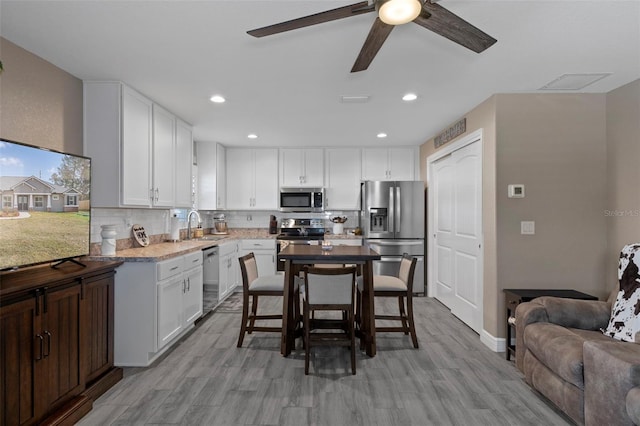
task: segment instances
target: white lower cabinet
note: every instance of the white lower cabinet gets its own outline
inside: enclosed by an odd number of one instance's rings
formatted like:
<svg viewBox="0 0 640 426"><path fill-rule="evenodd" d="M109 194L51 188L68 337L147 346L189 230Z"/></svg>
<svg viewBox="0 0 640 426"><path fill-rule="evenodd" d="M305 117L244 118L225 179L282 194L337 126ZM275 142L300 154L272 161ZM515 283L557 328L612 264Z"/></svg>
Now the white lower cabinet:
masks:
<svg viewBox="0 0 640 426"><path fill-rule="evenodd" d="M170 347L176 340L193 326L194 321L202 315L202 252L198 251L159 262L125 262L118 270L115 281L114 304L114 363L118 366L148 366Z"/></svg>
<svg viewBox="0 0 640 426"><path fill-rule="evenodd" d="M240 270L238 258L239 256L239 246L237 241L230 241L219 246L219 301L221 301L234 291L237 285L239 285L241 279L240 274Z"/></svg>
<svg viewBox="0 0 640 426"><path fill-rule="evenodd" d="M256 260L259 276L268 275L274 275L276 272L276 241L273 239L249 239L241 241L241 255L243 256L253 251Z"/></svg>

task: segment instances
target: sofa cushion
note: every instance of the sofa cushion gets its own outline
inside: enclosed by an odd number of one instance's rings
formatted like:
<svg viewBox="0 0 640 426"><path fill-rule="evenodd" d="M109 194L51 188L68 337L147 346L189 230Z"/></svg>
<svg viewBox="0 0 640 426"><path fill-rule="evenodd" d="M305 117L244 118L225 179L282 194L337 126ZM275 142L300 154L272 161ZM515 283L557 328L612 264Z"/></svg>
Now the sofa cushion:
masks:
<svg viewBox="0 0 640 426"><path fill-rule="evenodd" d="M629 391L640 386L640 345L634 343L617 341L612 338L607 341L593 341L585 342L583 355L584 361L585 389L584 393L585 403L585 420L586 426L630 426L632 423L629 417L626 401Z"/></svg>
<svg viewBox="0 0 640 426"><path fill-rule="evenodd" d="M536 323L526 326L524 334L524 342L527 349L544 365L563 379L584 391L583 360L583 345L585 338L575 333L570 329L551 323Z"/></svg>
<svg viewBox="0 0 640 426"><path fill-rule="evenodd" d="M635 387L628 392L626 398L626 407L627 413L631 420L636 424L640 424L640 387Z"/></svg>
<svg viewBox="0 0 640 426"><path fill-rule="evenodd" d="M636 333L640 330L640 276L639 272L640 258L640 244L626 245L621 252L618 271L618 277L620 286L617 297L612 309L610 320L607 327L603 332L607 335L619 340L634 342Z"/></svg>

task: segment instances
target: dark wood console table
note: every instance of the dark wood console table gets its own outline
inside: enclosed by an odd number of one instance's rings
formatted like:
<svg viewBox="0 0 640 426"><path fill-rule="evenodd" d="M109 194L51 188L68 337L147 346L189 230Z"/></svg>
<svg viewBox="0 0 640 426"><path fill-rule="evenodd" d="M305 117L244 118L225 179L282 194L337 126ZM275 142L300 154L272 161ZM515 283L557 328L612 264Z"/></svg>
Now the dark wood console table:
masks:
<svg viewBox="0 0 640 426"><path fill-rule="evenodd" d="M597 297L574 290L569 290L563 289L559 290L549 289L504 289L506 314L505 324L506 332L506 360L511 360L511 355L515 356L515 345L511 344L511 340L515 335L515 311L517 306L521 303L530 301L538 297L548 296L587 300L598 300Z"/></svg>
<svg viewBox="0 0 640 426"><path fill-rule="evenodd" d="M72 425L92 409L93 401L122 378L122 370L113 366L114 324L114 270L123 262L84 262L86 267L68 263L62 264L56 270L44 265L16 271L0 273L0 354L0 375L2 379L0 390L0 425L24 425L43 424Z"/></svg>

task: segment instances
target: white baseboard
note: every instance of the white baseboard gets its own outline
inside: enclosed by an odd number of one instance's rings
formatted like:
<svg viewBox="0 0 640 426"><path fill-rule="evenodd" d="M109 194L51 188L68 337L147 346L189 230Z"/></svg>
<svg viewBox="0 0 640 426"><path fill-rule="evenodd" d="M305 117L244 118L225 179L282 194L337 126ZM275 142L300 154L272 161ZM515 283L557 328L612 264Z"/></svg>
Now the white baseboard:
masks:
<svg viewBox="0 0 640 426"><path fill-rule="evenodd" d="M484 329L480 334L480 339L482 343L490 349L495 352L505 352L506 348L506 338L499 338L495 337L489 333Z"/></svg>

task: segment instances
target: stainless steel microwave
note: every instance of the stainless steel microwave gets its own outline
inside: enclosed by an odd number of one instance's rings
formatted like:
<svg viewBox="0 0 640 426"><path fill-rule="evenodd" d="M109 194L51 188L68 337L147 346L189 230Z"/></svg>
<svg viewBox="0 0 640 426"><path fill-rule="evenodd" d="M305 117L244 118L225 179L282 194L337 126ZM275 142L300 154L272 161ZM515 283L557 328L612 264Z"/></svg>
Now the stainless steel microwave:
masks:
<svg viewBox="0 0 640 426"><path fill-rule="evenodd" d="M324 188L292 188L281 188L279 200L280 211L287 212L320 212L324 211Z"/></svg>

